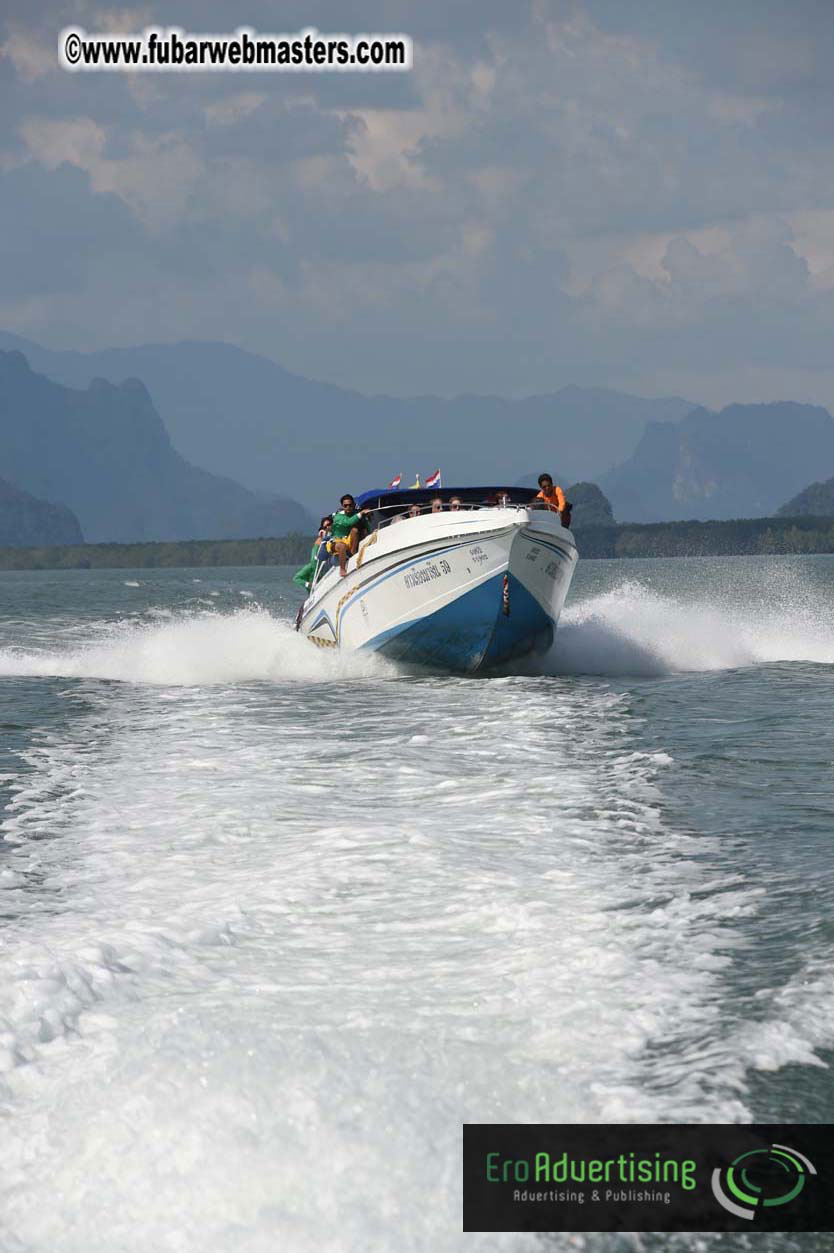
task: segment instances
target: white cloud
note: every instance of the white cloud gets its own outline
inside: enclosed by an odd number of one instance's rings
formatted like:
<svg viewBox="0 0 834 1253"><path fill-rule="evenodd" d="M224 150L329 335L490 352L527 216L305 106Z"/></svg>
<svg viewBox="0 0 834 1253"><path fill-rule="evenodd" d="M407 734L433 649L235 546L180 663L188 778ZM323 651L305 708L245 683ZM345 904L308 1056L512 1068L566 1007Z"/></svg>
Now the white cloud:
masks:
<svg viewBox="0 0 834 1253"><path fill-rule="evenodd" d="M182 217L204 168L199 155L177 134L148 137L140 133L132 134L129 154L116 158L106 156L107 135L104 127L89 118L58 120L32 117L25 120L21 127L21 134L31 154L48 167L54 168L66 161L88 173L94 192L112 192L122 199L148 227L158 229L171 224Z"/></svg>
<svg viewBox="0 0 834 1253"><path fill-rule="evenodd" d="M91 17L89 29L97 32L130 33L139 33L154 21L153 11L148 7L117 7L113 8L97 8Z"/></svg>
<svg viewBox="0 0 834 1253"><path fill-rule="evenodd" d="M224 97L205 106L204 113L206 118L210 123L222 126L235 124L252 114L266 101L267 97L264 93L250 92L243 92Z"/></svg>
<svg viewBox="0 0 834 1253"><path fill-rule="evenodd" d="M90 172L101 165L106 141L106 133L104 127L89 117L62 120L40 117L31 117L24 120L20 128L22 137L30 153L44 165L53 169L64 162L77 166Z"/></svg>
<svg viewBox="0 0 834 1253"><path fill-rule="evenodd" d="M166 257L183 255L186 278L167 315L172 334L219 333L223 314L203 311L202 301L235 311L235 327L258 346L273 342L275 321L311 370L366 387L544 389L574 377L602 381L622 372L622 358L706 341L721 316L723 353L757 342L761 322L787 326L782 353L808 354L806 328L822 324L821 298L834 284L834 167L830 130L791 83L804 83L820 55L803 36L790 40L783 58L776 38L751 40L739 75L705 72L705 57L722 66L730 42L718 33L708 54L664 37L637 9L606 24L605 7L541 0L509 22L484 2L478 38L463 37L434 21L430 38L417 36L415 67L408 76L294 75L235 81L234 76L45 75L41 43L23 20L14 49L19 130L27 156L53 171L64 160L88 173L93 191L115 193L133 212L149 275L160 275ZM125 283L116 256L82 307L107 343ZM139 10L98 11L86 27L142 29L148 14ZM203 7L186 0L181 24L201 30ZM481 335L485 347L465 357L459 341ZM43 85L41 108L23 74ZM212 274L201 274L201 258L211 252ZM0 153L0 170L16 155ZM414 9L415 31L426 12Z"/></svg>
<svg viewBox="0 0 834 1253"><path fill-rule="evenodd" d="M53 71L61 68L58 53L57 31L51 45L47 39L42 39L20 28L13 28L0 48L0 60L8 58L21 78L29 82L39 79Z"/></svg>

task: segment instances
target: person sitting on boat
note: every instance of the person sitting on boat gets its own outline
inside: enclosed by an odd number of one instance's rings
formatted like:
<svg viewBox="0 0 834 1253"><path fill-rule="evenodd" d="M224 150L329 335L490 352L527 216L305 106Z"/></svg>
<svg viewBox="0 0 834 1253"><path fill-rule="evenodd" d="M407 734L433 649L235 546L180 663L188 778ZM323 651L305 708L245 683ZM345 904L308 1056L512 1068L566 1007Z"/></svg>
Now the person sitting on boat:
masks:
<svg viewBox="0 0 834 1253"><path fill-rule="evenodd" d="M430 511L433 513L443 511L444 505L441 497L434 497L430 503Z"/></svg>
<svg viewBox="0 0 834 1253"><path fill-rule="evenodd" d="M460 497L454 496L450 499L449 506L450 511L460 511L462 507L462 503Z"/></svg>
<svg viewBox="0 0 834 1253"><path fill-rule="evenodd" d="M319 545L317 556L319 562L326 562L328 559L328 553L327 544L332 535L333 515L331 514L322 519L317 537L317 541Z"/></svg>
<svg viewBox="0 0 834 1253"><path fill-rule="evenodd" d="M331 537L327 542L327 552L338 558L341 576L346 577L348 558L356 551L366 510L357 510L354 496L345 493L340 499L341 509L333 515Z"/></svg>
<svg viewBox="0 0 834 1253"><path fill-rule="evenodd" d="M532 503L543 500L544 504L539 506L561 514L566 508L567 502L561 486L555 484L551 475L543 472L538 478L538 482L540 490Z"/></svg>
<svg viewBox="0 0 834 1253"><path fill-rule="evenodd" d="M422 510L421 506L415 502L409 508L407 512L407 517L417 517L421 516Z"/></svg>
<svg viewBox="0 0 834 1253"><path fill-rule="evenodd" d="M325 559L326 551L323 547L330 535L333 519L332 515L326 515L321 520L317 536L313 544L309 562L294 574L292 581L297 585L305 590L309 590L319 561Z"/></svg>

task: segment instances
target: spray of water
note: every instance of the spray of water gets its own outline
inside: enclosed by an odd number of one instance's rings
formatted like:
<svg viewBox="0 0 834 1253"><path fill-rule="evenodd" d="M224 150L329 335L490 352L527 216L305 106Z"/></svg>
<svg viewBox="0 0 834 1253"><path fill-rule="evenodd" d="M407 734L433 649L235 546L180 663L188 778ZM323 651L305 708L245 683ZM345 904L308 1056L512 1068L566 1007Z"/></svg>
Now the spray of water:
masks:
<svg viewBox="0 0 834 1253"><path fill-rule="evenodd" d="M538 673L619 676L715 671L787 661L834 664L834 631L826 605L800 578L782 570L778 583L772 572L744 584L714 585L695 598L662 593L636 580L625 579L614 588L573 603L565 610L550 654L536 668ZM320 650L256 603L234 612L222 613L192 605L183 611L147 609L144 622L133 619L90 625L90 639L46 640L42 647L0 647L0 676L50 676L109 679L144 684L191 686L256 681L322 682L397 675L397 669L377 657Z"/></svg>
<svg viewBox="0 0 834 1253"><path fill-rule="evenodd" d="M626 580L614 588L566 609L545 668L551 673L611 675L645 675L722 670L786 661L806 661L834 665L834 631L827 608L807 589L790 578L779 583L745 589L716 587L714 595L694 600L663 595L636 581Z"/></svg>
<svg viewBox="0 0 834 1253"><path fill-rule="evenodd" d="M228 614L200 611L165 618L149 610L147 622L123 621L102 625L94 631L95 638L79 646L77 640L59 649L0 648L0 676L94 678L145 684L184 686L279 680L330 681L396 672L372 656L317 649L285 622L276 619L263 609L251 608Z"/></svg>

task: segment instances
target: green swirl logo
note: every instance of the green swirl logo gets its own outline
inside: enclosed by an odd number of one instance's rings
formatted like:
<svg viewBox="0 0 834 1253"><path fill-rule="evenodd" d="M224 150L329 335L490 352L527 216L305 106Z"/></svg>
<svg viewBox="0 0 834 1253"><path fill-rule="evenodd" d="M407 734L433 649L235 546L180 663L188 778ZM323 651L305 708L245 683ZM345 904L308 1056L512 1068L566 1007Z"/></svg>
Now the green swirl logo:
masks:
<svg viewBox="0 0 834 1253"><path fill-rule="evenodd" d="M713 1194L721 1205L733 1215L752 1221L762 1207L775 1207L790 1203L802 1192L808 1175L816 1175L817 1171L809 1159L797 1150L783 1145L771 1144L769 1148L752 1150L740 1155L727 1167L713 1169L711 1183Z"/></svg>

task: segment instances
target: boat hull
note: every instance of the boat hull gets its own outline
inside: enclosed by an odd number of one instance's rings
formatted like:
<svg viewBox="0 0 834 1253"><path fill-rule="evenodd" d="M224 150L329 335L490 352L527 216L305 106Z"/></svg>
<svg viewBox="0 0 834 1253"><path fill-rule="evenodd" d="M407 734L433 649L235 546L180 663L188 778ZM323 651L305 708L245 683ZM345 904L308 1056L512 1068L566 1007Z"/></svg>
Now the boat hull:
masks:
<svg viewBox="0 0 834 1253"><path fill-rule="evenodd" d="M335 570L327 574L303 607L298 628L318 646L379 653L392 659L448 671L471 674L550 647L576 563L576 548L571 535L550 512L511 508L417 517L380 530L364 541L343 580Z"/></svg>

